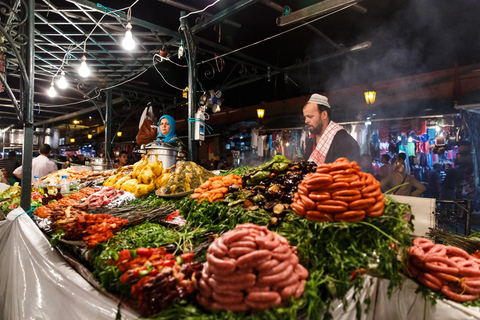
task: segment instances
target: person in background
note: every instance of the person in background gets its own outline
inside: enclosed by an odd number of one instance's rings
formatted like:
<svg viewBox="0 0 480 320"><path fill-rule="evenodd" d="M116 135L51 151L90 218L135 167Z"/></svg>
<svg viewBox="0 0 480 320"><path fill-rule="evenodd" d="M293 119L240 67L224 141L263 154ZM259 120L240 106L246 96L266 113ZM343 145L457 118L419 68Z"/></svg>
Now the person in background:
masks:
<svg viewBox="0 0 480 320"><path fill-rule="evenodd" d="M426 189L426 187L412 176L405 173L405 163L402 159L398 158L393 162L393 173L388 176L381 181L381 188L382 192L389 192L389 194L409 196L420 196ZM397 187L403 184L407 184L400 187ZM416 189L412 191L412 187ZM389 190L396 188L392 191Z"/></svg>
<svg viewBox="0 0 480 320"><path fill-rule="evenodd" d="M33 183L34 176L38 175L39 179L47 175L52 172L57 171L57 165L47 157L50 155L51 147L47 144L43 144L39 150L40 155L32 160L32 170L31 174L32 182ZM13 175L22 180L22 170L23 166L20 166L13 171Z"/></svg>
<svg viewBox="0 0 480 320"><path fill-rule="evenodd" d="M428 197L438 199L440 194L441 186L440 168L440 164L438 163L434 163L433 165L433 169L429 172L428 177Z"/></svg>
<svg viewBox="0 0 480 320"><path fill-rule="evenodd" d="M343 127L330 120L331 108L327 97L319 94L313 94L303 109L303 114L305 118L305 124L313 137L307 140L306 145L305 158L318 164L331 163L341 157L345 157L350 161L359 161L360 149L358 143Z"/></svg>
<svg viewBox="0 0 480 320"><path fill-rule="evenodd" d="M390 165L390 156L387 154L383 154L381 157L381 161L382 165L379 169L380 175L380 179L383 179L393 173L393 167L391 163Z"/></svg>
<svg viewBox="0 0 480 320"><path fill-rule="evenodd" d="M398 158L402 159L405 162L406 170L405 169L406 174L410 174L411 173L410 168L409 162L408 164L407 161L407 157L406 153L402 152L401 151L398 155Z"/></svg>
<svg viewBox="0 0 480 320"><path fill-rule="evenodd" d="M216 168L218 170L225 170L226 166L226 159L222 157L221 159L220 157L220 160Z"/></svg>
<svg viewBox="0 0 480 320"><path fill-rule="evenodd" d="M440 198L440 199L445 200L455 200L456 198L456 186L458 178L458 174L457 169L453 167L451 163L446 163L445 171L446 175L441 185Z"/></svg>
<svg viewBox="0 0 480 320"><path fill-rule="evenodd" d="M129 156L128 152L124 150L121 150L118 157L118 163L116 163L114 167L117 168L123 167L124 166L128 164Z"/></svg>
<svg viewBox="0 0 480 320"><path fill-rule="evenodd" d="M234 168L234 164L233 157L230 153L230 155L227 155L226 160L225 166L224 170L229 170Z"/></svg>
<svg viewBox="0 0 480 320"><path fill-rule="evenodd" d="M365 173L369 173L373 175L374 174L374 170L372 162L372 158L370 155L366 154L362 154L360 157L359 164L361 168L361 171Z"/></svg>
<svg viewBox="0 0 480 320"><path fill-rule="evenodd" d="M20 165L16 159L16 152L12 150L8 153L8 157L3 159L0 159L0 168L4 168L6 173L5 179L6 178L9 182L9 183L13 185L16 181L15 182L15 177L13 174L14 170Z"/></svg>

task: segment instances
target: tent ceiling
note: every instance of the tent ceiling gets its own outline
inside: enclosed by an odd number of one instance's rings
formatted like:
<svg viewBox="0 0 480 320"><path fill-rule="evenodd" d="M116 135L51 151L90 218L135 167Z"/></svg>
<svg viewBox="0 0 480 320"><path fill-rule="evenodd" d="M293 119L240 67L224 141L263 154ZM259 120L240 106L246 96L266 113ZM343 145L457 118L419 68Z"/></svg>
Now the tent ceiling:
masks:
<svg viewBox="0 0 480 320"><path fill-rule="evenodd" d="M480 39L480 3L468 0L459 0L454 7L448 0L365 1L331 0L318 1L312 0L223 0L203 12L188 16L198 47L198 80L204 90L215 89L223 90L225 100L224 105L233 108L248 106L264 101L275 101L320 92L438 70L451 68L455 61L462 65L476 63L480 44L472 39ZM185 106L180 89L187 85L186 61L176 56L184 36L178 30L181 11L191 12L210 5L214 0L139 0L131 9L133 33L138 46L129 53L121 47L127 21L128 8L135 0L105 0L98 4L87 0L37 0L35 11L35 123L58 124L72 122L65 114L74 114L97 122L101 120L98 112L105 100L105 89L113 86L114 114L117 123L138 119L141 110L149 101L159 110ZM5 46L7 80L15 96L19 99L19 62L8 42ZM15 109L4 91L0 96L0 128L17 122ZM45 95L53 79L57 79L62 66L70 85L66 90L57 89L58 96L54 98ZM329 13L322 16L302 16L297 22L282 26L276 25L277 17L283 22L301 14L303 9L314 5ZM88 78L81 78L76 71L84 54L92 71ZM157 71L153 67L155 54L165 46L171 61L156 61ZM372 42L372 47L366 50L350 51L356 44ZM12 9L22 15L23 1L12 1ZM14 31L15 18L8 18L3 25L10 31ZM339 3L348 7L337 12L324 9ZM282 14L287 10L291 10L291 16ZM307 21L311 23L298 27Z"/></svg>

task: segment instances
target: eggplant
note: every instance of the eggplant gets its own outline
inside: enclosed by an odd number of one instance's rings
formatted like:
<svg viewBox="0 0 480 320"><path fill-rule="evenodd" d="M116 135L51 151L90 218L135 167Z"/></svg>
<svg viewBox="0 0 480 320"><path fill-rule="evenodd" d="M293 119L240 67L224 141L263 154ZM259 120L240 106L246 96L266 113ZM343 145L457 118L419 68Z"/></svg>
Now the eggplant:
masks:
<svg viewBox="0 0 480 320"><path fill-rule="evenodd" d="M281 202L289 203L289 204L293 202L294 198L293 194L289 193L284 193L281 199L283 201Z"/></svg>
<svg viewBox="0 0 480 320"><path fill-rule="evenodd" d="M295 181L294 183L293 179L289 178L285 178L283 182L283 186L288 187L286 188L290 188L294 186L295 185Z"/></svg>
<svg viewBox="0 0 480 320"><path fill-rule="evenodd" d="M273 200L265 204L264 209L267 210L272 210L274 206L280 202L279 200Z"/></svg>
<svg viewBox="0 0 480 320"><path fill-rule="evenodd" d="M168 253L172 253L176 251L177 247L177 245L175 244L171 244L166 246L165 247L165 248Z"/></svg>
<svg viewBox="0 0 480 320"><path fill-rule="evenodd" d="M240 186L237 184L231 184L228 188L228 192L231 193L235 192L240 190Z"/></svg>

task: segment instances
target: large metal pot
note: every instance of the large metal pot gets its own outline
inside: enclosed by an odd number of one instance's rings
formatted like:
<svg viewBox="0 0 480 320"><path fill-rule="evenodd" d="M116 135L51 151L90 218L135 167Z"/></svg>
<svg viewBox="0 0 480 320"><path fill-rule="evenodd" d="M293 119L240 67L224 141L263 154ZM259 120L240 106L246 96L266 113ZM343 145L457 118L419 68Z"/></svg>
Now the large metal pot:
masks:
<svg viewBox="0 0 480 320"><path fill-rule="evenodd" d="M13 145L23 145L24 141L24 134L23 129L11 129L9 135L10 139L10 144Z"/></svg>
<svg viewBox="0 0 480 320"><path fill-rule="evenodd" d="M50 145L52 149L58 149L59 145L59 142L60 134L58 129L48 128L45 131L45 136L44 143Z"/></svg>
<svg viewBox="0 0 480 320"><path fill-rule="evenodd" d="M43 144L42 142L44 138L44 129L42 128L37 127L34 132L33 135L33 146L36 147L40 147L41 144Z"/></svg>
<svg viewBox="0 0 480 320"><path fill-rule="evenodd" d="M158 156L158 161L162 161L164 168L168 168L176 164L176 159L178 150L171 145L164 143L150 143L144 147L148 155L148 161L153 163Z"/></svg>

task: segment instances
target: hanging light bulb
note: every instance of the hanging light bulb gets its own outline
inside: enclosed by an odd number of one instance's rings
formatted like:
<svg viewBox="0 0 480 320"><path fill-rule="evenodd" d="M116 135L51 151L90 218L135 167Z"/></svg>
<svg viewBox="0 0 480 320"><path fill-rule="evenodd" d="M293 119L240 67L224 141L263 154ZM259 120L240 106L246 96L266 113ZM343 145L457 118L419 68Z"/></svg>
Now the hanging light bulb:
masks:
<svg viewBox="0 0 480 320"><path fill-rule="evenodd" d="M371 125L371 118L369 117L367 117L367 120L365 122L365 126L367 126Z"/></svg>
<svg viewBox="0 0 480 320"><path fill-rule="evenodd" d="M410 135L410 137L408 137L408 141L410 144L413 140L413 139Z"/></svg>
<svg viewBox="0 0 480 320"><path fill-rule="evenodd" d="M131 50L135 48L135 44L136 45L131 31L132 27L130 23L127 23L126 28L125 38L123 39L122 44L125 49L130 51Z"/></svg>
<svg viewBox="0 0 480 320"><path fill-rule="evenodd" d="M86 61L86 57L87 56L83 55L82 60L80 67L78 71L80 75L80 76L84 77L88 77L90 74L90 70L87 65Z"/></svg>
<svg viewBox="0 0 480 320"><path fill-rule="evenodd" d="M65 73L63 70L61 73L61 76L57 83L57 86L61 89L66 89L68 86L68 84L65 77Z"/></svg>
<svg viewBox="0 0 480 320"><path fill-rule="evenodd" d="M48 91L48 96L53 97L54 97L58 94L57 93L54 86L54 82L52 80L51 85L51 86L49 90Z"/></svg>

